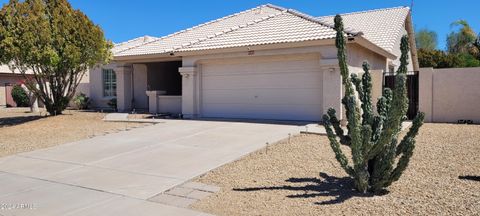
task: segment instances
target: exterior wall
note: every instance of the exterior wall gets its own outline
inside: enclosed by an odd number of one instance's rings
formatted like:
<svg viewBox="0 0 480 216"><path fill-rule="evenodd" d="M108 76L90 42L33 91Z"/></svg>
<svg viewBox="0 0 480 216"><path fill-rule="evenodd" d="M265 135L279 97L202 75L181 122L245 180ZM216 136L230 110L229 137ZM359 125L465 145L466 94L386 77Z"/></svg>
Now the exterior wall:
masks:
<svg viewBox="0 0 480 216"><path fill-rule="evenodd" d="M382 96L383 92L383 70L373 70L369 72L371 72L372 80L372 99L373 109L376 114L377 108L377 103L378 99Z"/></svg>
<svg viewBox="0 0 480 216"><path fill-rule="evenodd" d="M480 86L477 84L480 83L480 68L462 68L444 69L422 68L419 73L420 77L419 86L419 108L421 112L426 112L426 122L450 122L455 123L459 120L473 120L476 124L480 123Z"/></svg>
<svg viewBox="0 0 480 216"><path fill-rule="evenodd" d="M347 44L347 55L349 68L351 73L363 73L363 64L366 60L370 64L371 70L381 70L383 71L387 69L387 60L386 58L367 49L357 44Z"/></svg>
<svg viewBox="0 0 480 216"><path fill-rule="evenodd" d="M90 69L88 75L89 73L89 96L92 101L91 107L99 109L109 109L108 102L114 97L104 97L103 92L103 84L102 69L111 69L116 70L116 66L115 62L110 64Z"/></svg>
<svg viewBox="0 0 480 216"><path fill-rule="evenodd" d="M88 96L90 95L90 84L89 86L90 78L90 73L88 72L86 72L82 79L77 87L76 91L76 95L82 93Z"/></svg>
<svg viewBox="0 0 480 216"><path fill-rule="evenodd" d="M175 96L159 95L157 99L157 108L156 113L166 113L177 114L181 114L182 108L182 97L180 96Z"/></svg>
<svg viewBox="0 0 480 216"><path fill-rule="evenodd" d="M83 93L84 94L88 97L90 97L90 76L90 70L86 72L80 81L80 82L76 89L75 94L74 99L75 97L75 96L79 95ZM69 104L70 107L74 107L76 106L72 100Z"/></svg>

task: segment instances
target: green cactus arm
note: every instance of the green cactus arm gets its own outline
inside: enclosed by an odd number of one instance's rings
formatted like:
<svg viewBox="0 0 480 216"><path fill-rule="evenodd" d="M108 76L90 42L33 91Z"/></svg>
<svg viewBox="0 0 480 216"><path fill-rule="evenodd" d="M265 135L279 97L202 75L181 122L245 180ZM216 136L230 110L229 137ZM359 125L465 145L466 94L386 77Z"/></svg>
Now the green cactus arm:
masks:
<svg viewBox="0 0 480 216"><path fill-rule="evenodd" d="M335 42L337 49L337 56L339 63L340 73L341 71L342 82L345 88L345 95L347 96L354 95L354 89L353 89L349 74L349 71L346 59L347 59L346 50L346 42L342 17L340 15L336 15L334 19L335 24L334 27L337 33L336 34L336 38Z"/></svg>
<svg viewBox="0 0 480 216"><path fill-rule="evenodd" d="M364 158L362 148L363 150L363 140L362 136L361 129L360 111L357 105L355 96L345 96L346 108L351 111L347 115L349 135L351 138L351 142L350 146L352 153L352 157L354 166L358 166L364 162Z"/></svg>
<svg viewBox="0 0 480 216"><path fill-rule="evenodd" d="M383 120L385 120L389 110L392 99L392 90L389 88L384 88L382 96L378 99L377 106L377 111L380 117L382 117Z"/></svg>
<svg viewBox="0 0 480 216"><path fill-rule="evenodd" d="M378 99L377 104L377 110L378 116L374 116L372 124L372 132L373 130L372 139L373 143L377 143L378 140L383 130L383 126L385 121L386 120L388 111L390 107L390 105L392 98L392 93L391 89L387 88L385 88L381 97Z"/></svg>
<svg viewBox="0 0 480 216"><path fill-rule="evenodd" d="M340 163L341 167L345 170L347 174L351 176L355 176L355 174L354 169L350 166L348 164L348 160L347 158L342 151L334 133L332 129L332 125L330 121L330 119L328 115L324 115L323 118L324 125L327 133L328 138L330 142L330 145L335 154L336 160Z"/></svg>
<svg viewBox="0 0 480 216"><path fill-rule="evenodd" d="M379 137L381 134L383 127L382 129L383 123L383 119L379 116L375 116L372 125L372 133L371 137L372 145L370 146L370 150L373 146L373 144L377 142Z"/></svg>
<svg viewBox="0 0 480 216"><path fill-rule="evenodd" d="M419 113L414 120L412 126L410 130L407 134L402 140L400 144L398 145L396 155L402 155L398 161L397 166L393 170L390 175L388 179L384 184L384 188L390 186L391 184L399 179L408 166L410 160L413 155L413 151L415 148L415 137L418 133L419 128L423 125L424 115L423 113Z"/></svg>
<svg viewBox="0 0 480 216"><path fill-rule="evenodd" d="M351 140L349 136L345 134L345 133L341 126L341 123L336 116L336 110L332 108L330 108L327 113L330 119L330 121L334 129L336 134L339 138L342 145L346 145L349 146Z"/></svg>
<svg viewBox="0 0 480 216"><path fill-rule="evenodd" d="M402 54L400 59L401 63L395 79L395 90L394 88L391 104L388 110L386 119L384 124L384 128L377 142L373 147L369 153L368 158L371 159L381 152L391 141L397 134L400 130L402 122L402 120L406 113L408 108L408 101L406 89L406 77L408 61L408 51L409 53L408 37L403 35L401 42L401 46Z"/></svg>
<svg viewBox="0 0 480 216"><path fill-rule="evenodd" d="M356 92L357 92L360 99L364 98L363 97L363 92L362 79L359 78L357 74L351 74L351 80L355 87Z"/></svg>
<svg viewBox="0 0 480 216"><path fill-rule="evenodd" d="M397 147L396 152L396 156L398 156L403 153L410 143L410 139L414 139L417 135L421 126L423 125L425 114L423 113L418 113L414 120L413 119L412 125L407 133L400 143Z"/></svg>
<svg viewBox="0 0 480 216"><path fill-rule="evenodd" d="M369 151L372 147L373 145L372 138L373 130L372 132L372 127L369 125L363 125L362 130L362 149L362 153L363 155L367 155ZM365 162L368 162L368 160L365 160Z"/></svg>
<svg viewBox="0 0 480 216"><path fill-rule="evenodd" d="M377 192L383 188L384 188L386 183L390 181L390 177L392 172L395 159L395 146L397 145L398 141L395 136L391 141L386 149L381 154L377 155L376 159L375 159L373 171L370 179L372 190L375 192Z"/></svg>
<svg viewBox="0 0 480 216"><path fill-rule="evenodd" d="M372 99L372 80L370 70L370 66L367 62L363 62L363 67L364 73L362 77L362 83L361 85L363 89L360 89L361 94L360 95L362 103L362 112L363 110L362 119L362 123L363 125L368 124L372 124L374 115L373 116Z"/></svg>
<svg viewBox="0 0 480 216"><path fill-rule="evenodd" d="M384 187L387 187L391 185L391 184L399 179L407 167L411 158L413 155L413 151L415 147L415 139L408 137L405 142L406 144L404 148L403 147L403 152L401 157L398 162L396 167L395 168L392 172L389 178L389 181L385 182Z"/></svg>
<svg viewBox="0 0 480 216"><path fill-rule="evenodd" d="M399 92L405 90L405 87L395 89L392 101L392 104L388 112L384 125L382 132L376 144L374 145L369 153L368 159L372 159L376 155L382 151L391 141L398 132L401 127L402 119L405 114L407 110L408 100L406 106L405 101L406 95L401 96L403 95ZM398 83L405 83L405 79L406 79L405 75L397 75L397 79L396 79Z"/></svg>

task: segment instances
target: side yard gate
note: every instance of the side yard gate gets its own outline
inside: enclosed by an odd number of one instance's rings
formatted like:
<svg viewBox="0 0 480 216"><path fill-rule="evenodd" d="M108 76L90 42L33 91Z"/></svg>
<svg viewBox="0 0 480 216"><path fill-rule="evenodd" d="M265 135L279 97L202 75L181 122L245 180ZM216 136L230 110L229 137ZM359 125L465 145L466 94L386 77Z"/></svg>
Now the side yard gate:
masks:
<svg viewBox="0 0 480 216"><path fill-rule="evenodd" d="M407 116L409 120L412 120L417 115L419 108L419 76L418 71L414 71L412 72L408 72L407 75L407 91L409 102L409 107L407 112ZM384 73L384 88L389 88L393 90L395 86L395 74L393 73L388 72Z"/></svg>

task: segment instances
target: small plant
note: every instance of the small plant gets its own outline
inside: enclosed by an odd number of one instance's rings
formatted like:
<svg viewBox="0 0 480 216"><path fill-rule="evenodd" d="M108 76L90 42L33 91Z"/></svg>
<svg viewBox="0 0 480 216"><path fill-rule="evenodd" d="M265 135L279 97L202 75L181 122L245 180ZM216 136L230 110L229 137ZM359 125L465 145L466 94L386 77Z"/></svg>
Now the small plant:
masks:
<svg viewBox="0 0 480 216"><path fill-rule="evenodd" d="M80 94L74 97L73 102L77 108L77 109L84 110L88 109L91 102L90 98L85 95L84 93L80 93Z"/></svg>
<svg viewBox="0 0 480 216"><path fill-rule="evenodd" d="M346 111L348 133L346 134L341 126L334 109L329 109L328 114L323 116L324 125L326 129L331 146L341 166L354 180L356 189L364 194L368 191L378 193L399 179L408 164L413 153L415 141L414 139L423 123L424 113L419 113L413 122L412 126L403 139L399 142L399 135L408 107L408 99L406 93L406 78L409 50L408 39L405 35L401 41L401 64L397 72L395 90L385 89L377 104L377 115L373 112L371 95L372 87L371 76L368 63L363 64L364 73L361 79L355 74L350 75L346 61L345 40L343 24L341 16L337 15L335 19L335 28L337 32L336 43L342 82L345 88L345 95L342 101ZM349 165L349 161L342 151L341 144L351 148L353 166ZM362 105L359 105L356 94L360 100Z"/></svg>
<svg viewBox="0 0 480 216"><path fill-rule="evenodd" d="M26 91L19 85L14 85L12 91L11 90L11 95L13 99L17 105L17 107L28 107L29 105L29 101L30 101Z"/></svg>
<svg viewBox="0 0 480 216"><path fill-rule="evenodd" d="M115 111L117 110L117 100L116 98L112 98L107 104Z"/></svg>

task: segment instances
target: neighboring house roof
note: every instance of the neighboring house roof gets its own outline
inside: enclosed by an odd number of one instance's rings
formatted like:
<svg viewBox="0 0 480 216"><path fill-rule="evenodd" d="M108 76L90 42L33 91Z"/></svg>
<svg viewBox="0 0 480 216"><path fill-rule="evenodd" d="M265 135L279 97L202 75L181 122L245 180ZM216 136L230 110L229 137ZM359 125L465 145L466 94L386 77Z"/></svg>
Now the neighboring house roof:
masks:
<svg viewBox="0 0 480 216"><path fill-rule="evenodd" d="M364 37L373 43L390 52L394 49L394 47L404 28L405 22L407 17L410 12L410 7L396 7L394 8L390 8L366 11L351 13L341 14L345 26L363 32L363 37ZM317 18L323 22L333 25L335 16L325 16Z"/></svg>
<svg viewBox="0 0 480 216"><path fill-rule="evenodd" d="M12 75L21 75L20 71L17 70L13 71L12 71L8 65L4 64L0 65L0 74L2 74L7 75L5 74ZM33 71L32 70L28 70L24 73L27 74L33 74Z"/></svg>
<svg viewBox="0 0 480 216"><path fill-rule="evenodd" d="M238 13L200 25L160 38L152 38L142 43L141 37L118 45L114 48L114 56L119 57L159 54L174 52L206 50L247 46L319 40L335 38L336 32L333 27L333 22L329 22L331 17L315 18L297 11L268 4ZM345 32L351 36L362 36L368 34L365 38L381 49L391 53L393 46L391 40L394 36L399 34L408 12L408 8L387 9L348 14L344 17L346 24ZM364 14L357 25L350 24L355 14ZM366 23L372 20L380 20L382 24L376 26L379 28L372 28ZM398 21L403 15L403 22Z"/></svg>

